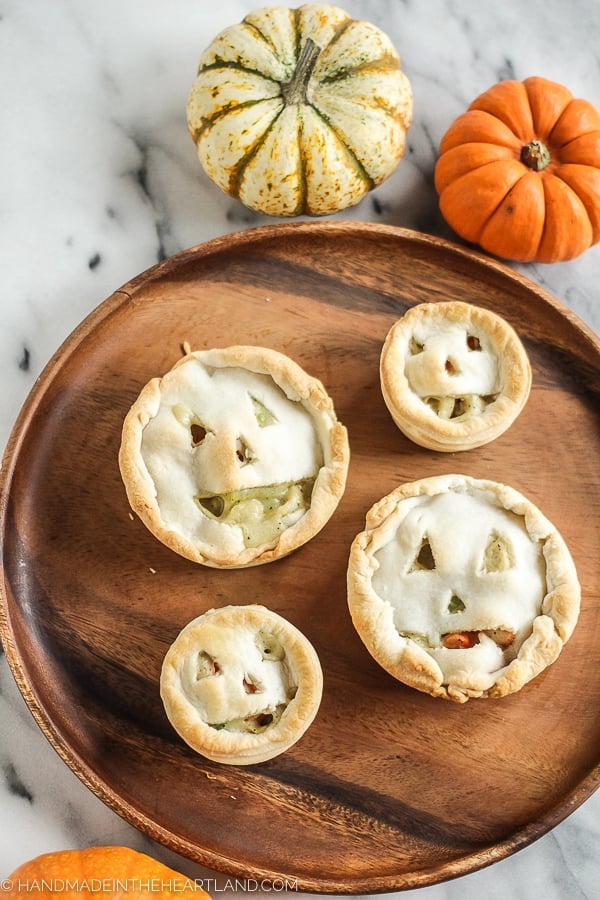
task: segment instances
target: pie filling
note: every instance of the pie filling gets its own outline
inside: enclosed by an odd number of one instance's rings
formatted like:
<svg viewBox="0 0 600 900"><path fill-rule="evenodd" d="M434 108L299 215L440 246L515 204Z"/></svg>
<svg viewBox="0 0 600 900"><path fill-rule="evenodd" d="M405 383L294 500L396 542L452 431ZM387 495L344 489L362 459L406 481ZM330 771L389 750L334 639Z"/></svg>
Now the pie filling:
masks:
<svg viewBox="0 0 600 900"><path fill-rule="evenodd" d="M245 733L256 734L261 733L274 726L278 723L288 704L281 703L274 707L270 707L258 713L242 718L234 719L221 723L209 723L211 727L217 730L223 730L236 733Z"/></svg>
<svg viewBox="0 0 600 900"><path fill-rule="evenodd" d="M467 394L460 397L445 396L441 397L430 396L422 398L424 403L441 419L457 421L461 421L482 414L488 406L495 402L499 395L493 394L484 396L477 394Z"/></svg>
<svg viewBox="0 0 600 900"><path fill-rule="evenodd" d="M225 493L201 493L195 496L195 500L200 510L209 518L231 526L237 526L242 530L245 546L254 547L276 540L282 532L293 524L308 510L315 481L314 477L293 482L263 486L245 488Z"/></svg>
<svg viewBox="0 0 600 900"><path fill-rule="evenodd" d="M508 650L515 641L516 636L513 631L505 628L494 628L496 629L471 630L447 632L441 635L437 643L432 643L430 637L425 634L415 632L399 631L400 636L412 640L424 648L430 650L443 647L449 650L469 649L480 643L483 635L490 639L503 651Z"/></svg>

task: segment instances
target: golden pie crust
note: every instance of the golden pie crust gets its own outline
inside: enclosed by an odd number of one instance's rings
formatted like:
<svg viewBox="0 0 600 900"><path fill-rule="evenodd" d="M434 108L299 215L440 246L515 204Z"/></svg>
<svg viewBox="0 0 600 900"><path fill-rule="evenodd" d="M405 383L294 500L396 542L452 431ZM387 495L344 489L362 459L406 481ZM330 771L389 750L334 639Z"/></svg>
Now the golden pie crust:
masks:
<svg viewBox="0 0 600 900"><path fill-rule="evenodd" d="M397 680L433 696L462 703L471 698L495 698L514 693L556 660L576 625L580 606L580 588L573 559L560 533L529 500L511 486L458 474L429 477L400 486L374 505L367 514L365 530L354 539L350 553L347 578L349 610L356 630L373 658Z"/></svg>
<svg viewBox="0 0 600 900"><path fill-rule="evenodd" d="M323 677L318 656L309 640L294 626L280 615L257 603L245 606L229 606L208 611L183 628L164 658L160 681L161 696L169 721L183 740L198 753L215 762L239 765L260 763L284 752L300 739L316 717L322 697Z"/></svg>
<svg viewBox="0 0 600 900"><path fill-rule="evenodd" d="M144 387L125 418L118 462L130 505L153 534L175 552L198 563L219 568L239 568L270 562L292 552L316 535L330 519L344 492L349 462L348 432L337 419L332 401L321 382L308 374L288 356L268 348L247 346L187 352L162 378L155 377Z"/></svg>
<svg viewBox="0 0 600 900"><path fill-rule="evenodd" d="M459 300L415 305L391 327L386 337L380 359L380 383L385 402L398 428L415 443L426 448L444 452L462 451L481 446L497 438L511 425L522 410L529 396L532 377L528 356L515 330L500 315Z"/></svg>

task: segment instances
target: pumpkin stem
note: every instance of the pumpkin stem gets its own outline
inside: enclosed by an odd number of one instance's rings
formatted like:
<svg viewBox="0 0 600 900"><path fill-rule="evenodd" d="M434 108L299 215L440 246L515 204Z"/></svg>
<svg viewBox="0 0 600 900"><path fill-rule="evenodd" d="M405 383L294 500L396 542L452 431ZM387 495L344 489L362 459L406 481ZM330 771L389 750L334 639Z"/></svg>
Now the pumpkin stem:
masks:
<svg viewBox="0 0 600 900"><path fill-rule="evenodd" d="M534 140L522 147L521 154L521 161L533 170L538 172L543 170L550 163L551 159L550 153L547 147L540 141Z"/></svg>
<svg viewBox="0 0 600 900"><path fill-rule="evenodd" d="M308 84L321 49L311 38L307 38L299 58L293 75L289 82L281 85L282 95L286 104L291 105L303 103L306 101L306 93Z"/></svg>

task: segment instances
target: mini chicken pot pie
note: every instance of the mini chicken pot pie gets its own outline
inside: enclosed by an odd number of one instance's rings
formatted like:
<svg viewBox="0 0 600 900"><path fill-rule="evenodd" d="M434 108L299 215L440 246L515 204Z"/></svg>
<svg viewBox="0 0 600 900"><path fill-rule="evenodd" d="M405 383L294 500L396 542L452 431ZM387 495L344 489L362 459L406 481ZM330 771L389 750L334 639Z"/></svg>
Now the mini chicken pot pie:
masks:
<svg viewBox="0 0 600 900"><path fill-rule="evenodd" d="M284 752L297 742L314 720L321 702L323 682L321 666L314 647L301 632L284 618L259 604L245 606L229 606L209 611L190 622L179 634L164 658L160 682L161 697L169 720L182 739L197 752L216 762L240 765L259 763Z"/></svg>
<svg viewBox="0 0 600 900"><path fill-rule="evenodd" d="M366 529L353 540L348 567L348 602L353 624L372 657L396 679L425 693L463 703L472 697L501 697L516 691L556 660L578 621L580 589L573 560L560 534L535 506L512 487L461 475L442 475L402 485L374 505L367 515Z"/></svg>
<svg viewBox="0 0 600 900"><path fill-rule="evenodd" d="M516 332L503 318L489 311L461 301L447 301L438 303L424 303L411 308L387 333L380 360L380 381L384 400L398 428L414 442L429 449L451 452L466 450L480 446L498 437L512 424L523 408L529 396L532 377L528 356Z"/></svg>
<svg viewBox="0 0 600 900"><path fill-rule="evenodd" d="M312 538L331 517L344 491L349 460L347 429L337 419L333 404L323 385L285 355L267 348L238 346L186 353L164 377L151 379L130 409L123 426L119 463L130 505L153 534L166 545L186 558L214 567L237 568L269 562L291 552Z"/></svg>

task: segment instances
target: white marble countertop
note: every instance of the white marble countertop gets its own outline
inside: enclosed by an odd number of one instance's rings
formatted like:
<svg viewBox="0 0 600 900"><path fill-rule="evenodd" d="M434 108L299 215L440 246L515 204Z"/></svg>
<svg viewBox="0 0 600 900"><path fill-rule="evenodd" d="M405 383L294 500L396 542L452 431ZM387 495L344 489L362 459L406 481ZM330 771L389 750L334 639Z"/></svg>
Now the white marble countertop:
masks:
<svg viewBox="0 0 600 900"><path fill-rule="evenodd" d="M0 106L0 244L2 251L0 326L0 439L5 445L18 412L43 367L74 327L115 289L162 258L213 237L268 222L219 192L203 175L185 127L185 103L200 52L224 26L237 22L258 4L243 0L160 2L156 0L4 0L0 5L0 71L3 88ZM600 7L596 0L509 0L494 4L463 0L348 0L343 6L355 17L375 22L393 38L415 92L415 115L405 158L390 180L343 218L384 222L451 238L438 213L432 177L438 142L447 127L475 96L500 79L538 74L566 84L574 94L600 104ZM5 876L26 859L46 851L93 844L126 844L150 853L189 875L203 875L211 892L232 893L225 876L207 872L144 838L89 792L52 749L32 719L2 655L0 669L0 876ZM460 879L402 894L429 900L514 897L523 900L575 900L599 896L600 794L594 795L543 838L512 857ZM600 334L600 244L569 264L520 266L520 270L570 306L587 324Z"/></svg>

